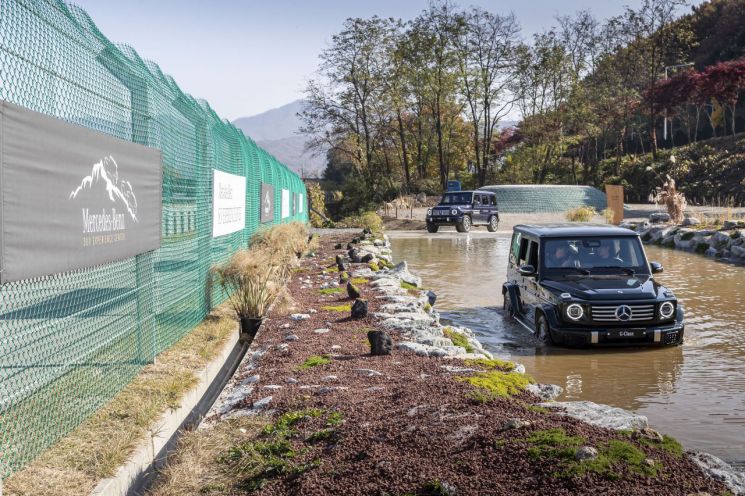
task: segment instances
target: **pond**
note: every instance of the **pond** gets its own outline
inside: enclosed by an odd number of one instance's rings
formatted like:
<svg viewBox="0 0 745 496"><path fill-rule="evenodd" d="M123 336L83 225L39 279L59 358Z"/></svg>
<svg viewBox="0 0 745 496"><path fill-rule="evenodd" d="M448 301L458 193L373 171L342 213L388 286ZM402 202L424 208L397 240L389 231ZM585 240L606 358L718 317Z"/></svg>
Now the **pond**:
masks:
<svg viewBox="0 0 745 496"><path fill-rule="evenodd" d="M604 349L574 349L540 346L525 328L503 318L501 284L505 281L509 235L474 232L467 235L447 231L436 234L389 231L395 260L408 260L411 270L422 277L424 285L438 294L436 307L444 320L474 329L484 346L497 356L521 362L538 381L562 385L565 393L557 400L589 400L635 411L648 417L652 426L679 439L687 448L706 451L740 467L745 465L745 268L717 262L699 255L653 246L646 247L649 259L663 264L665 272L655 277L675 292L686 311L685 343L680 347Z"/></svg>

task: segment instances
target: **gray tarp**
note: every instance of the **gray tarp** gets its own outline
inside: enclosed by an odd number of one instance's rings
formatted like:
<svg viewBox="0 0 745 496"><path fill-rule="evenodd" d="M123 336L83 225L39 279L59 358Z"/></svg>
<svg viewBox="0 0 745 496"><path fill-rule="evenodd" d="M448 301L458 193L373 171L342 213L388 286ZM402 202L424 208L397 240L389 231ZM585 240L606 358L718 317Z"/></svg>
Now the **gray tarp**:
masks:
<svg viewBox="0 0 745 496"><path fill-rule="evenodd" d="M0 101L0 245L2 257L0 279L3 283L78 269L127 258L159 247L161 239L162 164L160 151L116 138L5 102Z"/></svg>

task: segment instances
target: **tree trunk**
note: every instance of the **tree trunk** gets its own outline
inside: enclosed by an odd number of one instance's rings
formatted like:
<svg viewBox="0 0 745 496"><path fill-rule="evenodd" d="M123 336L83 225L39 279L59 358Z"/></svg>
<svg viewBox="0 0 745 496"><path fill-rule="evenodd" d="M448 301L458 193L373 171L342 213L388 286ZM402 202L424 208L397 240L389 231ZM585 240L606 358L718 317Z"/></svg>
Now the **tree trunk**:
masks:
<svg viewBox="0 0 745 496"><path fill-rule="evenodd" d="M410 166L407 152L405 134L402 117L400 111L398 111L397 114L399 137L401 145L402 155L402 161L404 170L404 174L406 191L408 194L410 191Z"/></svg>

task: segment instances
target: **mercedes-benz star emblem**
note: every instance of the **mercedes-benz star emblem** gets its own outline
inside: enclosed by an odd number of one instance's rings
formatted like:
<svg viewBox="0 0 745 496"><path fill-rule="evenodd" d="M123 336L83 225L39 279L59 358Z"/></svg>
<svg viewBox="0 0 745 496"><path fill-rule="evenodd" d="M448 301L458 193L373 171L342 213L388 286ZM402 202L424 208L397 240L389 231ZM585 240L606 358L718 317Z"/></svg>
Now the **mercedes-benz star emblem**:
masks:
<svg viewBox="0 0 745 496"><path fill-rule="evenodd" d="M618 320L624 321L628 321L632 316L632 312L631 308L627 305L621 305L616 308L615 314Z"/></svg>

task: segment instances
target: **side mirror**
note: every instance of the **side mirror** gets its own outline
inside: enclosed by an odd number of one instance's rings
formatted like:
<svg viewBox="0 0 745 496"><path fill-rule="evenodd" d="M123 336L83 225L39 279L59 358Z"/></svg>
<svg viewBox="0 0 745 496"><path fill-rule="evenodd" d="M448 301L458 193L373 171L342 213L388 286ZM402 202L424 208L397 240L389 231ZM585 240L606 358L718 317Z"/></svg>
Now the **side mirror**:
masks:
<svg viewBox="0 0 745 496"><path fill-rule="evenodd" d="M652 274L658 273L662 273L663 271L663 267L660 263L656 262L650 262L650 266Z"/></svg>
<svg viewBox="0 0 745 496"><path fill-rule="evenodd" d="M536 271L535 266L527 264L529 265L524 265L518 268L519 273L523 276L531 277L536 275Z"/></svg>

